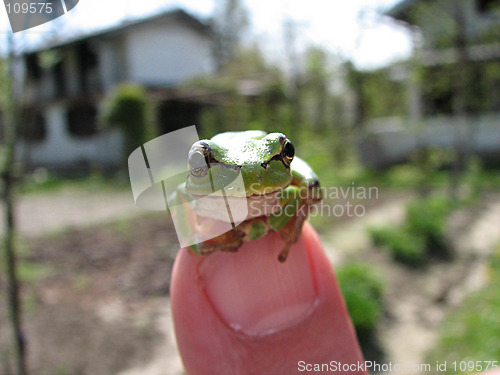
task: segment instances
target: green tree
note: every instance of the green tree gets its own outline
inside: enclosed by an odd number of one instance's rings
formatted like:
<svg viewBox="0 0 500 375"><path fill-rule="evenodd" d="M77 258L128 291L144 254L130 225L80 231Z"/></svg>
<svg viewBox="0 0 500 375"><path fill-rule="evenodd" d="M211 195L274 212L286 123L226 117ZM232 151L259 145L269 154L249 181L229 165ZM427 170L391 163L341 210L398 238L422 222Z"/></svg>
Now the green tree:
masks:
<svg viewBox="0 0 500 375"><path fill-rule="evenodd" d="M327 107L329 100L330 94L328 90L328 86L331 80L332 76L330 69L328 58L329 58L328 53L323 49L316 46L311 46L306 52L306 87L310 94L313 107L311 113L312 117L311 122L314 128L320 130L325 128L327 120L326 116Z"/></svg>
<svg viewBox="0 0 500 375"><path fill-rule="evenodd" d="M130 83L126 83L120 85L111 93L106 102L100 115L102 124L110 128L115 127L120 128L125 137L125 157L128 157L132 151L156 135L153 118L153 111L152 104L146 92L141 86Z"/></svg>
<svg viewBox="0 0 500 375"><path fill-rule="evenodd" d="M4 129L3 156L1 168L3 212L5 226L3 242L3 248L6 272L6 290L8 313L12 334L12 352L15 359L15 375L27 375L26 361L25 339L22 328L22 307L17 269L17 262L15 242L16 231L15 202L16 163L15 159L18 136L19 114L18 97L16 97L13 69L14 54L13 35L9 33L8 40L8 58L0 66L0 74L2 90L0 96L0 104L5 123Z"/></svg>
<svg viewBox="0 0 500 375"><path fill-rule="evenodd" d="M241 0L217 0L215 10L212 21L213 33L213 53L217 67L219 70L234 59L238 51L242 37L248 26L249 22L248 13Z"/></svg>
<svg viewBox="0 0 500 375"><path fill-rule="evenodd" d="M409 7L403 16L410 23L419 26L422 31L424 44L421 88L423 88L424 106L428 114L448 113L455 118L453 172L450 187L450 193L454 198L458 198L458 190L466 167L470 158L471 142L475 122L471 118L482 111L496 108L494 103L489 109L488 104L493 103L498 91L498 81L495 77L494 69L488 67L498 65L498 59L488 62L484 60L473 61L470 46L477 45L485 49L485 44L498 43L499 22L494 22L477 7L478 2L470 0L457 1L447 0L435 0L431 2L420 1Z"/></svg>

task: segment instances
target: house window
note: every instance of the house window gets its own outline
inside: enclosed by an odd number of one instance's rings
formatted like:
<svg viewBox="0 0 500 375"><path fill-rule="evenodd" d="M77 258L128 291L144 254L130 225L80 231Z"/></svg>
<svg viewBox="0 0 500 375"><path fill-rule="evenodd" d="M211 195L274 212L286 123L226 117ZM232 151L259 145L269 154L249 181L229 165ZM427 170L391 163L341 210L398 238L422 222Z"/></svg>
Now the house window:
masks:
<svg viewBox="0 0 500 375"><path fill-rule="evenodd" d="M27 77L29 80L33 80L38 81L41 77L41 69L38 60L37 54L30 54L26 56L26 71Z"/></svg>
<svg viewBox="0 0 500 375"><path fill-rule="evenodd" d="M202 107L199 103L189 102L174 100L168 100L160 103L157 113L157 120L162 133L170 132L192 124L198 124Z"/></svg>
<svg viewBox="0 0 500 375"><path fill-rule="evenodd" d="M61 97L66 95L66 84L64 70L63 60L61 60L54 65L53 69L55 84L56 93L57 97Z"/></svg>
<svg viewBox="0 0 500 375"><path fill-rule="evenodd" d="M81 88L85 93L91 88L89 80L92 78L88 76L98 65L98 56L88 43L82 43L77 46L78 68L78 75Z"/></svg>
<svg viewBox="0 0 500 375"><path fill-rule="evenodd" d="M45 117L43 115L40 110L36 110L31 108L29 109L25 109L22 114L20 127L19 128L21 138L29 142L36 142L43 141L46 137L46 133L47 133Z"/></svg>
<svg viewBox="0 0 500 375"><path fill-rule="evenodd" d="M85 137L92 136L97 134L97 111L95 105L90 104L86 103L87 104L76 104L70 107L67 113L67 119L68 129L70 134L76 137Z"/></svg>
<svg viewBox="0 0 500 375"><path fill-rule="evenodd" d="M476 5L479 12L480 13L487 13L500 9L500 0L476 0Z"/></svg>

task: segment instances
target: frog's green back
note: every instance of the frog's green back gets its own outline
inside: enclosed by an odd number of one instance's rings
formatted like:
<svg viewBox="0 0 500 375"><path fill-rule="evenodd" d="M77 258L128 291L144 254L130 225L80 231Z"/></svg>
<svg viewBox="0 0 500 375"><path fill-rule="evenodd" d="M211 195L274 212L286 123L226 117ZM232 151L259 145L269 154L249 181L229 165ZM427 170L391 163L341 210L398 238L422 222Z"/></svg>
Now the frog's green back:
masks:
<svg viewBox="0 0 500 375"><path fill-rule="evenodd" d="M218 144L230 146L232 142L246 142L253 139L257 140L262 138L268 134L264 131L256 130L251 130L249 131L233 131L220 133L211 138L211 141L217 142Z"/></svg>
<svg viewBox="0 0 500 375"><path fill-rule="evenodd" d="M211 139L199 141L208 146L211 157L210 166L210 176L199 178L188 177L187 188L192 194L205 194L210 193L210 177L223 182L230 177L234 177L234 171L240 172L245 183L245 191L233 191L232 195L241 195L266 194L289 185L292 179L292 174L289 166L274 157L282 152L282 145L286 137L280 133L267 133L263 131L245 131L241 132L229 132L218 134Z"/></svg>
<svg viewBox="0 0 500 375"><path fill-rule="evenodd" d="M280 138L285 136L280 133L274 133L268 134L263 131L257 131L252 131L230 132L221 133L215 136L207 142L211 149L216 160L223 163L241 165L257 164L259 165L263 162L267 161L273 156L279 153L281 149Z"/></svg>

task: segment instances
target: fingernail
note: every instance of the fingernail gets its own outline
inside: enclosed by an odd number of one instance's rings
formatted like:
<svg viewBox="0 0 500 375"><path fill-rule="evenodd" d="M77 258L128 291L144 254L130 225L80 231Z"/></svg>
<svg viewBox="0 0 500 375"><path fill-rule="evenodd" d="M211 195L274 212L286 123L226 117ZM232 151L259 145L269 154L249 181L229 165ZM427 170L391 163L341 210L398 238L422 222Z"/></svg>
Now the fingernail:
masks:
<svg viewBox="0 0 500 375"><path fill-rule="evenodd" d="M217 252L204 259L199 265L199 274L208 299L221 318L233 329L251 335L261 335L270 334L286 328L303 320L313 311L317 297L315 283L306 245L302 238L292 246L286 262L282 263L277 260L284 243L276 232L263 238L246 243L235 253Z"/></svg>

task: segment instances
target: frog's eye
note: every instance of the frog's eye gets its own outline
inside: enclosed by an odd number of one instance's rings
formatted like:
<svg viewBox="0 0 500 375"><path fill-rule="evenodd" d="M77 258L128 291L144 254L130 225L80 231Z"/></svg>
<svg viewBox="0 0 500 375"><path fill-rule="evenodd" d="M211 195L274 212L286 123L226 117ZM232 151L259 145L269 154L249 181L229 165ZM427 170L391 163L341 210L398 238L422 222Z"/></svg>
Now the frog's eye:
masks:
<svg viewBox="0 0 500 375"><path fill-rule="evenodd" d="M282 150L283 160L289 164L290 164L295 154L295 150L293 144L287 139L284 144L282 148Z"/></svg>
<svg viewBox="0 0 500 375"><path fill-rule="evenodd" d="M188 158L188 164L191 175L195 177L202 177L206 175L208 171L209 165L208 166L207 152L206 148L204 148L202 144L195 143L192 147L189 153Z"/></svg>

